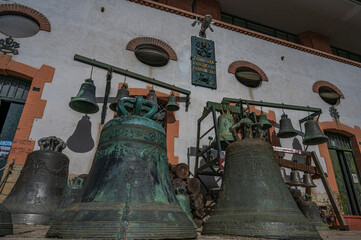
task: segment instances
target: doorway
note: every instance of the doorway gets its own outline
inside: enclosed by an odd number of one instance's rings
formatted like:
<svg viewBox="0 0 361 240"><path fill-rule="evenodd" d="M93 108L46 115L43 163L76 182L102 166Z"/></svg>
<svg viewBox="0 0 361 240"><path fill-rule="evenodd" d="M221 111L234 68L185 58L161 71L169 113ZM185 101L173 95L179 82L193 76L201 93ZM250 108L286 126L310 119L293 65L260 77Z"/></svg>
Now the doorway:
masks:
<svg viewBox="0 0 361 240"><path fill-rule="evenodd" d="M19 78L8 76L4 76L0 75L0 164L0 169L6 164L8 155L9 155L11 147L17 128L24 106L30 87L30 82ZM3 171L0 171L0 179L2 176Z"/></svg>
<svg viewBox="0 0 361 240"><path fill-rule="evenodd" d="M332 163L339 192L339 198L341 202L345 215L361 215L361 190L359 169L357 167L354 156L351 142L350 138L344 135L338 133L328 132L326 130L325 134L329 137L329 141L327 143Z"/></svg>

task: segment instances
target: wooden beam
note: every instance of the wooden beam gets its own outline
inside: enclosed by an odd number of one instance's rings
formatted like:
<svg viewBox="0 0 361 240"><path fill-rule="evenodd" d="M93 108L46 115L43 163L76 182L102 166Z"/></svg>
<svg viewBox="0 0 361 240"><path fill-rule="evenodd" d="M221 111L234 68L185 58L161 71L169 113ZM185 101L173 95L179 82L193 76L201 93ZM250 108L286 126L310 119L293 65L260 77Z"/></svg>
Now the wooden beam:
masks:
<svg viewBox="0 0 361 240"><path fill-rule="evenodd" d="M286 168L294 168L295 166L295 165L294 161L283 159L278 158L277 161L278 165L279 163L279 166L282 161L282 166ZM307 165L301 163L297 163L297 170L300 171L305 172L307 169ZM313 166L309 166L309 171L312 175L314 174L318 174L317 168Z"/></svg>

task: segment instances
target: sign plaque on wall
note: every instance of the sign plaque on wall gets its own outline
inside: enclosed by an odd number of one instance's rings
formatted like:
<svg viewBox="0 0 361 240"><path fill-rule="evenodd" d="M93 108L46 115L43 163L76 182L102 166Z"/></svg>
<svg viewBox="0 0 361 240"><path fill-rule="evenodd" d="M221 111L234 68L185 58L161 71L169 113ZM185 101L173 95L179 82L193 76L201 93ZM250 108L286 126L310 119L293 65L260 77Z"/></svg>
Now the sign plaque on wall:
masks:
<svg viewBox="0 0 361 240"><path fill-rule="evenodd" d="M215 52L214 41L208 40L194 36L192 36L191 41L192 50L191 54L192 70L192 84L197 86L201 86L210 88L215 89L217 88L216 75L216 67Z"/></svg>

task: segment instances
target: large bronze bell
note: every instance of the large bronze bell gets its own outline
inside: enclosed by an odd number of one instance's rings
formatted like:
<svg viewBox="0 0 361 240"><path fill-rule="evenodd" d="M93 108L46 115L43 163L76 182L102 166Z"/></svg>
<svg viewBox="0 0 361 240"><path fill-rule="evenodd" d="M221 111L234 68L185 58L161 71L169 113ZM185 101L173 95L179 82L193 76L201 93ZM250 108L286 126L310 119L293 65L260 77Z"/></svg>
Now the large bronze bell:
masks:
<svg viewBox="0 0 361 240"><path fill-rule="evenodd" d="M13 226L12 221L11 214L7 208L3 206L4 205L0 203L0 236L11 235L13 234Z"/></svg>
<svg viewBox="0 0 361 240"><path fill-rule="evenodd" d="M109 105L109 107L112 111L116 112L116 107L119 99L121 99L125 97L129 97L129 93L130 94L127 88L128 88L126 84L123 84L121 88L118 91L116 97L113 102Z"/></svg>
<svg viewBox="0 0 361 240"><path fill-rule="evenodd" d="M306 121L305 126L305 136L303 140L303 144L306 145L316 145L324 143L328 141L328 137L323 133L318 124L316 120L311 119L311 120Z"/></svg>
<svg viewBox="0 0 361 240"><path fill-rule="evenodd" d="M85 83L82 84L80 89L76 97L72 98L69 104L70 107L74 110L81 113L90 114L95 113L99 111L99 107L97 103L96 104L95 92L96 88L92 79L87 79L86 78Z"/></svg>
<svg viewBox="0 0 361 240"><path fill-rule="evenodd" d="M242 140L231 143L226 150L226 163L224 176L221 188L213 214L205 223L202 234L215 235L237 235L246 237L302 240L320 240L321 238L315 228L306 219L298 208L284 182L281 176L275 157L272 146L268 143L259 139L246 138Z"/></svg>
<svg viewBox="0 0 361 240"><path fill-rule="evenodd" d="M48 237L56 237L72 239L80 238L124 239L176 239L195 238L197 234L193 225L178 202L173 190L169 175L169 169L166 148L166 137L165 132L161 125L154 121L152 119L158 108L153 102L146 100L140 95L135 98L124 98L119 100L117 108L118 117L111 120L105 124L102 130L96 154L88 177L83 188L83 194L80 202L71 204L52 224L47 234ZM134 108L132 114L127 111L125 107L126 103ZM140 117L142 110L149 111Z"/></svg>
<svg viewBox="0 0 361 240"><path fill-rule="evenodd" d="M235 140L232 134L229 129L230 129L230 127L234 125L234 119L233 115L228 113L223 113L225 114L221 114L218 118L218 122L217 125L219 134L219 138L222 150L225 150L229 143L233 142ZM211 144L213 148L217 148L217 142L215 138Z"/></svg>
<svg viewBox="0 0 361 240"><path fill-rule="evenodd" d="M60 152L67 146L61 139L54 137L41 138L38 142L41 150L35 151L29 154L19 177L12 190L2 204L11 212L13 224L31 224L48 225L50 217L54 214L61 201L63 192L67 184L69 161L68 157Z"/></svg>
<svg viewBox="0 0 361 240"><path fill-rule="evenodd" d="M168 102L166 106L166 110L174 112L174 111L178 111L180 108L178 104L177 105L177 100L175 94L174 96L173 91L169 97Z"/></svg>
<svg viewBox="0 0 361 240"><path fill-rule="evenodd" d="M289 138L294 137L298 135L298 132L293 128L292 124L291 119L290 120L286 114L282 114L280 121L280 128L278 133L277 134L278 137L281 138Z"/></svg>
<svg viewBox="0 0 361 240"><path fill-rule="evenodd" d="M298 204L299 207L302 212L307 219L315 226L318 231L328 231L329 229L329 227L322 221L319 210L315 202L314 202L310 200L306 200L308 201L303 201Z"/></svg>

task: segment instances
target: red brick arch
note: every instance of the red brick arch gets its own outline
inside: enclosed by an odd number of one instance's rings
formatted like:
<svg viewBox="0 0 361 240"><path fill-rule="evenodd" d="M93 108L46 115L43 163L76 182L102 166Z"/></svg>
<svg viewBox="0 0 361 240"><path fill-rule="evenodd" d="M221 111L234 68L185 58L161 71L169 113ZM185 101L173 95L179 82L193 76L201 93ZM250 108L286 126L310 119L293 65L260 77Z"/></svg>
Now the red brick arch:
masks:
<svg viewBox="0 0 361 240"><path fill-rule="evenodd" d="M149 37L139 37L132 40L127 44L126 49L132 51L134 51L138 45L143 44L153 44L161 48L165 51L167 52L170 57L171 60L177 61L177 56L175 52L172 47L171 47L166 43L158 39Z"/></svg>
<svg viewBox="0 0 361 240"><path fill-rule="evenodd" d="M318 93L319 93L319 88L322 87L327 87L333 90L337 93L339 94L341 99L344 99L344 96L342 92L334 85L326 81L318 81L313 84L313 92Z"/></svg>
<svg viewBox="0 0 361 240"><path fill-rule="evenodd" d="M236 73L237 69L242 67L249 68L255 71L261 76L263 82L264 81L268 81L268 77L266 75L263 70L254 64L250 62L244 61L235 61L229 65L228 72L234 74Z"/></svg>
<svg viewBox="0 0 361 240"><path fill-rule="evenodd" d="M40 30L46 31L49 32L51 31L51 27L50 23L46 17L41 13L29 7L20 4L14 3L16 4L0 4L0 16L3 15L11 14L24 16L29 18L33 20L39 24Z"/></svg>

